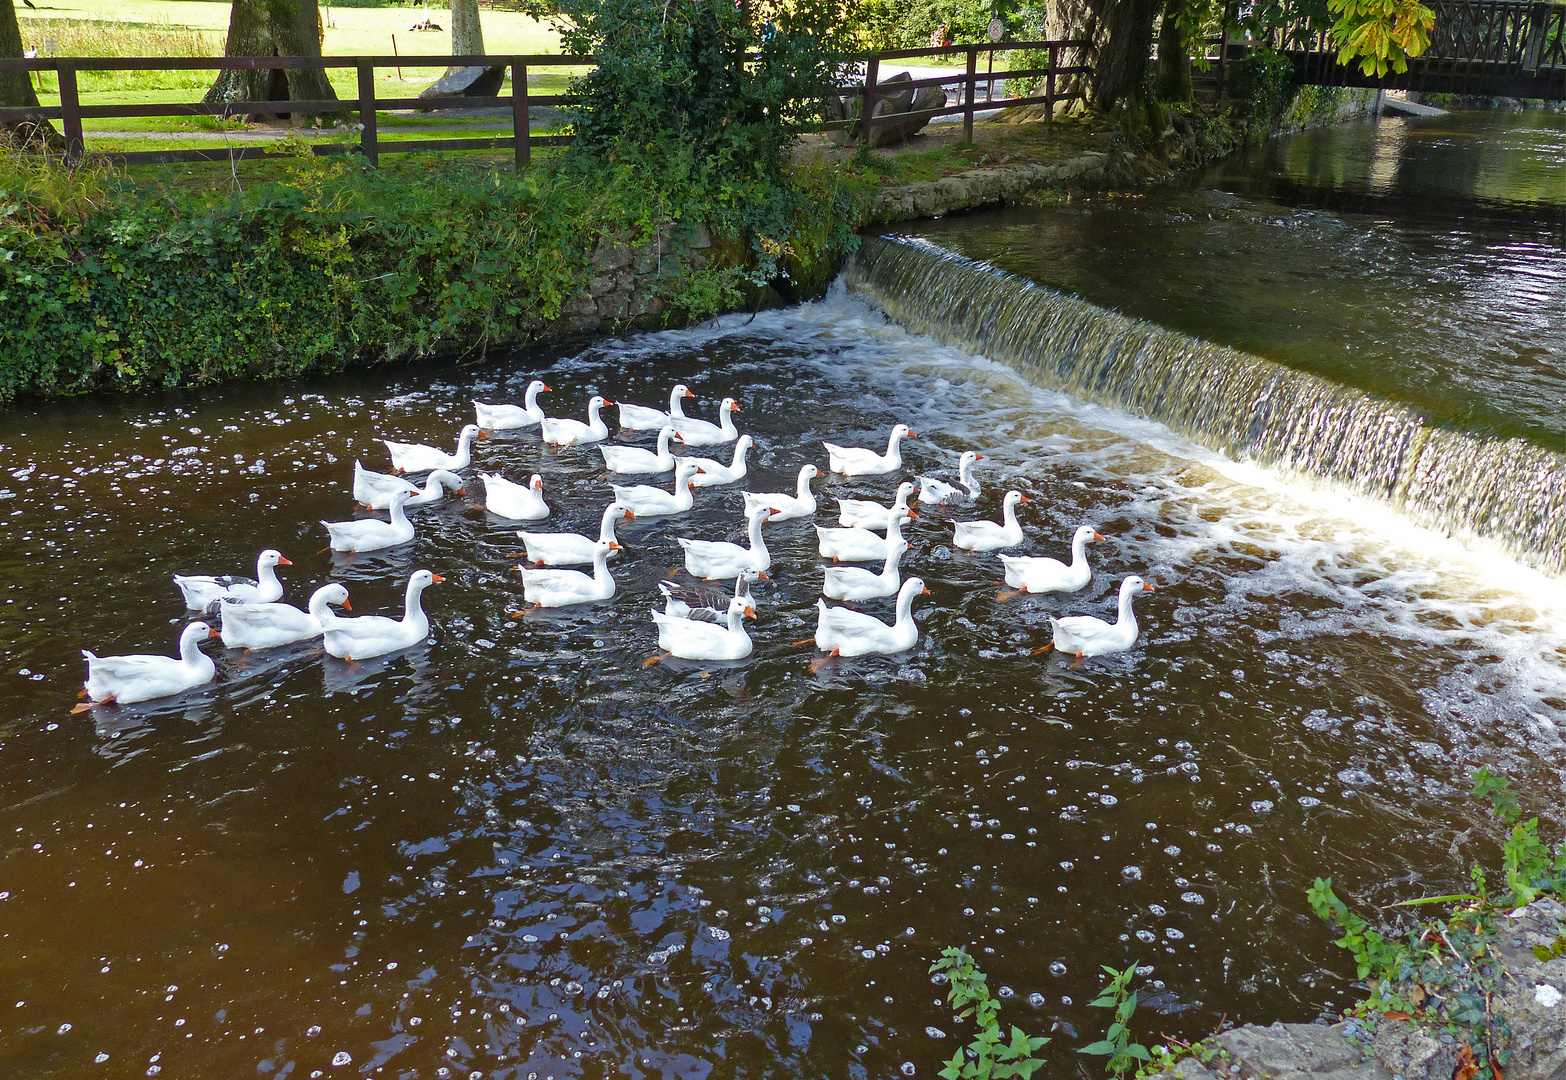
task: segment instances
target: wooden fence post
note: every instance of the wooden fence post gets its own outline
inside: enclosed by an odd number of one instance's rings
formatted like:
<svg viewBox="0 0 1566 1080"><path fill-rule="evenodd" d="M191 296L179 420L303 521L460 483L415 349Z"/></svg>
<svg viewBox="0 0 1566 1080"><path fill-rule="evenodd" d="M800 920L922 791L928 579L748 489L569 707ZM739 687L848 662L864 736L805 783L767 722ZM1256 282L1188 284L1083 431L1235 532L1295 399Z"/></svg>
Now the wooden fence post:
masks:
<svg viewBox="0 0 1566 1080"><path fill-rule="evenodd" d="M872 55L867 61L866 79L862 97L861 138L867 147L871 145L871 123L875 102L878 77L879 58Z"/></svg>
<svg viewBox="0 0 1566 1080"><path fill-rule="evenodd" d="M1047 63L1048 71L1046 76L1045 111L1047 121L1052 121L1056 89L1056 73L1059 67L1058 58L1058 46L1050 44L1047 51Z"/></svg>
<svg viewBox="0 0 1566 1080"><path fill-rule="evenodd" d="M973 132L976 91L976 76L977 46L967 46L967 54L966 77L964 95L964 140L970 144L973 140Z"/></svg>
<svg viewBox="0 0 1566 1080"><path fill-rule="evenodd" d="M70 61L61 61L57 69L58 85L61 102L65 144L65 155L68 166L74 167L82 161L84 154L84 139L76 70Z"/></svg>
<svg viewBox="0 0 1566 1080"><path fill-rule="evenodd" d="M360 150L371 167L378 167L378 136L375 94L374 66L370 61L361 59L357 65L357 87L359 114L361 126Z"/></svg>
<svg viewBox="0 0 1566 1080"><path fill-rule="evenodd" d="M527 82L527 65L518 57L511 57L510 62L513 86L512 104L514 137L514 167L518 172L530 164L530 123Z"/></svg>

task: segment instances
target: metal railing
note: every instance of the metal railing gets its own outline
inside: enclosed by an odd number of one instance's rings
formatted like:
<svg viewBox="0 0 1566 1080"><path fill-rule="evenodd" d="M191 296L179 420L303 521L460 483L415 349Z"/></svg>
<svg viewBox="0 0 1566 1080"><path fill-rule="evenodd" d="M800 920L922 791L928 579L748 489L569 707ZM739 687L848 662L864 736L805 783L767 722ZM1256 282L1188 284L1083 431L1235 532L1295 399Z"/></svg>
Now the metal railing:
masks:
<svg viewBox="0 0 1566 1080"><path fill-rule="evenodd" d="M85 156L83 119L208 116L239 117L251 115L358 113L361 129L356 146L319 145L312 148L317 155L356 149L375 165L381 154L484 149L512 149L518 169L530 163L532 146L568 143L571 135L532 135L528 118L530 106L562 105L565 95L531 95L526 85L529 68L591 66L593 58L567 55L482 56L223 57L201 58L180 57L0 59L0 71L56 72L61 104L54 106L0 108L0 124L53 119L61 122L67 160L75 164ZM262 70L339 69L356 68L358 97L333 100L241 100L220 102L83 104L76 74L89 71ZM508 106L514 135L506 136L385 141L379 137L376 110ZM375 86L376 69L418 67L441 68L470 66L507 67L513 80L510 96L418 98L377 97ZM104 156L125 163L247 160L265 155L267 147L249 146L206 150L187 149L122 152Z"/></svg>

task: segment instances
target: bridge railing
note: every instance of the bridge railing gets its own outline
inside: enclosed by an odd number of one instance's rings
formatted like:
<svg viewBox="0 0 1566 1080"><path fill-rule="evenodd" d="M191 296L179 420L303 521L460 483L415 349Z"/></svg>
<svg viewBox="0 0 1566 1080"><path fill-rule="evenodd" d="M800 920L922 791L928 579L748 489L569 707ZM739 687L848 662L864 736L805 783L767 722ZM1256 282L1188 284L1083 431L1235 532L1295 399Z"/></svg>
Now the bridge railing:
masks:
<svg viewBox="0 0 1566 1080"><path fill-rule="evenodd" d="M1355 63L1339 65L1336 50L1325 30L1299 27L1280 29L1273 45L1292 58L1303 82L1319 85L1363 86L1405 90L1524 97L1566 97L1566 4L1528 0L1434 0L1428 3L1436 18L1428 49L1421 56L1410 59L1408 72L1367 77Z"/></svg>

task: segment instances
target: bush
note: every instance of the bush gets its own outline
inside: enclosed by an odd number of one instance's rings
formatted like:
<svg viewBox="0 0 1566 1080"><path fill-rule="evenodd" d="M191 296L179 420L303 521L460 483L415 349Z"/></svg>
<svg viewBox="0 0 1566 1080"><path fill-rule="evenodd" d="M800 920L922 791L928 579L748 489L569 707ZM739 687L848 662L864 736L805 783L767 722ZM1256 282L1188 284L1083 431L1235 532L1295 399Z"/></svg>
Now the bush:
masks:
<svg viewBox="0 0 1566 1080"><path fill-rule="evenodd" d="M1252 119L1267 122L1275 121L1289 105L1295 89L1296 73L1292 63L1286 56L1272 50L1256 50L1234 64L1229 86L1231 96L1243 104Z"/></svg>
<svg viewBox="0 0 1566 1080"><path fill-rule="evenodd" d="M280 377L524 340L586 287L594 244L605 234L636 244L670 223L707 223L735 237L760 222L771 257L765 266L739 259L666 284L665 300L697 318L734 303L744 289L788 270L800 276L834 260L856 217L855 203L831 174L803 173L769 185L681 188L679 176L660 183L610 168L588 177L539 167L522 174L478 170L440 159L397 171L367 169L354 155L298 158L279 181L248 187L243 194L170 195L90 168L71 172L14 152L0 156L0 401L27 392L62 393L207 384L229 379Z"/></svg>

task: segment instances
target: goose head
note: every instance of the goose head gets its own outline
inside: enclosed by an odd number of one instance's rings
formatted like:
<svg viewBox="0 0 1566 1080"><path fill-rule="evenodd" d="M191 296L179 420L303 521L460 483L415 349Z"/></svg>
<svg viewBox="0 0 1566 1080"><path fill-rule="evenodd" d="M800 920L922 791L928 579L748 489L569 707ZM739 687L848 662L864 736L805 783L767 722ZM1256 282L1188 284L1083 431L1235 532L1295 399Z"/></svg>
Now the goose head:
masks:
<svg viewBox="0 0 1566 1080"><path fill-rule="evenodd" d="M410 575L409 586L410 590L416 590L421 591L433 584L443 583L446 579L441 575L436 574L428 570L419 570Z"/></svg>
<svg viewBox="0 0 1566 1080"><path fill-rule="evenodd" d="M1100 542L1106 539L1102 534L1098 533L1092 525L1082 525L1077 528L1074 534L1073 545L1079 545L1094 542Z"/></svg>
<svg viewBox="0 0 1566 1080"><path fill-rule="evenodd" d="M682 398L693 399L697 396L684 384L676 384L671 391L671 399L677 399Z"/></svg>
<svg viewBox="0 0 1566 1080"><path fill-rule="evenodd" d="M677 465L674 488L677 493L681 488L694 486L693 475L701 469L694 461L683 460Z"/></svg>
<svg viewBox="0 0 1566 1080"><path fill-rule="evenodd" d="M470 443L475 439L487 439L489 435L475 424L467 424L461 430L459 434L459 445L463 443Z"/></svg>
<svg viewBox="0 0 1566 1080"><path fill-rule="evenodd" d="M211 628L207 623L198 621L189 624L183 629L180 639L180 645L182 653L187 647L197 646L200 642L208 639L221 637L219 632Z"/></svg>
<svg viewBox="0 0 1566 1080"><path fill-rule="evenodd" d="M464 482L460 476L448 470L435 470L429 476L427 483L434 482L438 483L449 491L459 495L464 494Z"/></svg>
<svg viewBox="0 0 1566 1080"><path fill-rule="evenodd" d="M258 556L258 566L265 567L290 566L292 562L275 549L266 549Z"/></svg>
<svg viewBox="0 0 1566 1080"><path fill-rule="evenodd" d="M339 606L351 612L352 608L347 588L339 583L328 583L315 591L312 595L310 603L312 608L318 603Z"/></svg>
<svg viewBox="0 0 1566 1080"><path fill-rule="evenodd" d="M541 380L536 379L531 381L525 394L529 397L534 397L541 392L552 392L552 389Z"/></svg>
<svg viewBox="0 0 1566 1080"><path fill-rule="evenodd" d="M543 480L539 474L533 474L529 483L529 487L533 490L541 493L544 489Z"/></svg>
<svg viewBox="0 0 1566 1080"><path fill-rule="evenodd" d="M807 464L801 468L800 476L805 480L817 478L821 475L819 468L813 464Z"/></svg>
<svg viewBox="0 0 1566 1080"><path fill-rule="evenodd" d="M1138 593L1156 591L1156 586L1135 575L1132 575L1123 580L1120 589L1120 596L1122 600L1126 600Z"/></svg>
<svg viewBox="0 0 1566 1080"><path fill-rule="evenodd" d="M1033 502L1030 498L1015 489L1007 492L1004 498L1003 503L1004 508L1010 510L1014 511L1016 506L1020 503L1027 504Z"/></svg>
<svg viewBox="0 0 1566 1080"><path fill-rule="evenodd" d="M734 413L741 411L741 407L733 397L725 397L720 406L720 414L725 412Z"/></svg>
<svg viewBox="0 0 1566 1080"><path fill-rule="evenodd" d="M601 396L595 395L590 400L588 404L588 411L590 416L596 416L600 410L606 406L610 406L615 403Z"/></svg>
<svg viewBox="0 0 1566 1080"><path fill-rule="evenodd" d="M904 438L917 438L917 433L912 430L908 425L899 423L893 427L890 437L890 441L894 445L899 442Z"/></svg>

